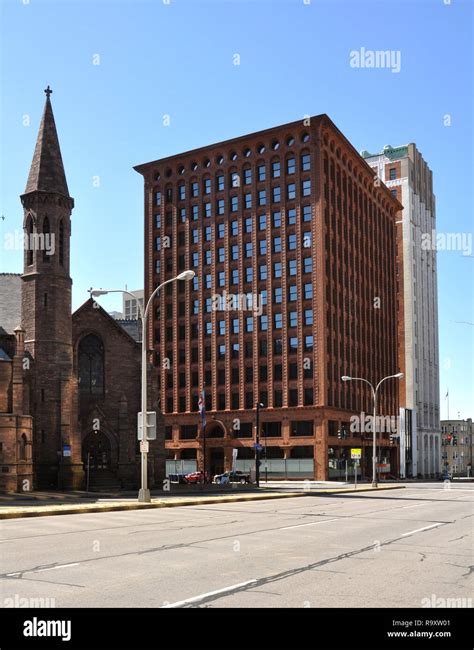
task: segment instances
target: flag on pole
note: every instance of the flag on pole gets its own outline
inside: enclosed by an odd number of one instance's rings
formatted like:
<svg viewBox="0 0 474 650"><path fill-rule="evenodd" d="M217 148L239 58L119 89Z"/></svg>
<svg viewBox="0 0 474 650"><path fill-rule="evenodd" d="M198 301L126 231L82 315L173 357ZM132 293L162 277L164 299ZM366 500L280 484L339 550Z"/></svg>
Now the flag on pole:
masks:
<svg viewBox="0 0 474 650"><path fill-rule="evenodd" d="M205 390L204 386L200 394L198 402L198 409L201 416L201 420L202 428L203 430L206 425L205 403Z"/></svg>

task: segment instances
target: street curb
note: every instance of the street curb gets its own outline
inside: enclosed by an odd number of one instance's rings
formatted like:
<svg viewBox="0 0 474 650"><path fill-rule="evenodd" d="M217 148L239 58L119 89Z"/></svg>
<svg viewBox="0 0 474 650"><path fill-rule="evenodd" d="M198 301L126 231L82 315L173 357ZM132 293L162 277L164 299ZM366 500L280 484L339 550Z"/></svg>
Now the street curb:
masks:
<svg viewBox="0 0 474 650"><path fill-rule="evenodd" d="M238 502L265 500L301 497L316 495L320 496L345 493L355 493L371 491L377 492L386 490L401 489L406 486L386 486L375 488L370 487L356 488L340 488L325 490L307 490L299 492L244 495L239 496L235 495L198 498L170 502L132 503L90 505L78 504L76 508L72 505L32 506L32 508L42 508L42 510L34 510L30 509L22 511L0 512L0 520L33 517L106 512L178 507Z"/></svg>

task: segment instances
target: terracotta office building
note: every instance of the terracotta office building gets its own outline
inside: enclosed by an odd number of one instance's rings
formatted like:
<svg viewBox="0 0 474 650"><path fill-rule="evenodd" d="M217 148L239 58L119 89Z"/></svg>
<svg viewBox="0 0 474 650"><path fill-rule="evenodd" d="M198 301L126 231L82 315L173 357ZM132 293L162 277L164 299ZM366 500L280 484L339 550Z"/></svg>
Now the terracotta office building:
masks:
<svg viewBox="0 0 474 650"><path fill-rule="evenodd" d="M135 168L145 179L145 297L160 283L189 268L197 273L193 282L171 282L162 290L153 307L148 336L159 380L160 406L165 417L168 466L202 467L205 434L206 468L212 473L232 467L232 449L238 448L237 467L248 469L254 465L255 405L261 401L261 442L266 448L267 467L272 477L280 476L323 479L341 476L350 447L363 447L362 474L370 475L372 447L351 428L351 415L372 414L372 397L366 384L340 381L343 374L375 381L399 371L398 313L402 308L397 275L397 222L402 206L383 184L374 183L374 172L326 115L320 115L141 165ZM399 381L389 379L381 390L377 412L387 416L399 415ZM387 433L379 436L379 458L387 472L397 474L397 455ZM207 425L202 433L198 408L199 392L205 384ZM344 439L337 436L341 427L348 433Z"/></svg>

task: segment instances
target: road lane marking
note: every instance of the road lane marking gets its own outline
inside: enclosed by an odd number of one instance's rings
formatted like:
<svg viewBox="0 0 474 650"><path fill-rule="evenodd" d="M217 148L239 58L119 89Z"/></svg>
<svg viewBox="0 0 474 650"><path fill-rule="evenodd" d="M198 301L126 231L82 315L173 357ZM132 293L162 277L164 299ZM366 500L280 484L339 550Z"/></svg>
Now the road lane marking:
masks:
<svg viewBox="0 0 474 650"><path fill-rule="evenodd" d="M59 565L52 567L50 567L33 571L34 572L42 572L50 570L58 569L62 568L66 568L79 565L81 563L71 563L69 564Z"/></svg>
<svg viewBox="0 0 474 650"><path fill-rule="evenodd" d="M187 604L199 601L211 596L217 595L223 593L237 589L248 585L257 583L257 579L253 579L245 582L240 583L214 591L208 592L204 594L180 601L171 604L163 605L162 608L175 608Z"/></svg>
<svg viewBox="0 0 474 650"><path fill-rule="evenodd" d="M430 505L431 504L425 503L421 503L423 504L418 504L406 506L401 506L400 510L401 509L404 509L418 507Z"/></svg>
<svg viewBox="0 0 474 650"><path fill-rule="evenodd" d="M280 530L286 530L296 528L321 524L326 523L337 520L337 518L334 518L326 520L323 521L313 522L302 524L284 527L280 528Z"/></svg>
<svg viewBox="0 0 474 650"><path fill-rule="evenodd" d="M437 527L443 524L441 523L435 523L437 524L432 524L432 525L421 528L402 534L402 537L413 535L413 534Z"/></svg>
<svg viewBox="0 0 474 650"><path fill-rule="evenodd" d="M43 572L56 569L66 568L79 565L81 563L71 563L69 564L59 565L36 570L29 570L7 574L7 577L13 577L28 573L32 573Z"/></svg>

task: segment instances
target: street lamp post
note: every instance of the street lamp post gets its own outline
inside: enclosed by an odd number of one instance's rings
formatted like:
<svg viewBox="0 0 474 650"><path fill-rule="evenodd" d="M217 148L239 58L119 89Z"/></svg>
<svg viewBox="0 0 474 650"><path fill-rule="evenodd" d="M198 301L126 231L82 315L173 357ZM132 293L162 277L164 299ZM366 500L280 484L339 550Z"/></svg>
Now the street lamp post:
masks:
<svg viewBox="0 0 474 650"><path fill-rule="evenodd" d="M396 378L400 379L403 377L403 373L398 373L396 374L385 377L374 387L371 382L363 378L346 376L341 377L342 381L361 381L367 383L370 387L372 391L373 401L373 446L372 469L372 487L377 487L376 468L376 445L377 441L376 432L376 402L378 389L385 380L392 378Z"/></svg>
<svg viewBox="0 0 474 650"><path fill-rule="evenodd" d="M262 403L258 402L256 404L256 438L255 457L256 479L256 484L259 488L260 475L260 471L259 467L260 461L259 444L260 438L259 433L260 435L260 419L259 421L260 413L259 414L260 408L264 406Z"/></svg>
<svg viewBox="0 0 474 650"><path fill-rule="evenodd" d="M187 281L192 280L195 274L193 270L188 270L181 273L177 276L169 279L160 284L152 293L144 309L140 305L139 301L137 300L138 309L140 313L142 324L142 344L141 393L142 429L142 441L144 443L148 440L147 431L147 328L147 319L150 306L154 298L162 287L167 284L179 280L183 280ZM148 487L147 468L147 456L146 445L143 444L141 454L141 487L139 491L138 498L138 502L150 502L151 498L150 491ZM114 290L90 289L89 291L91 298L112 293L121 293L126 294L135 299L137 298L131 292L124 290Z"/></svg>

